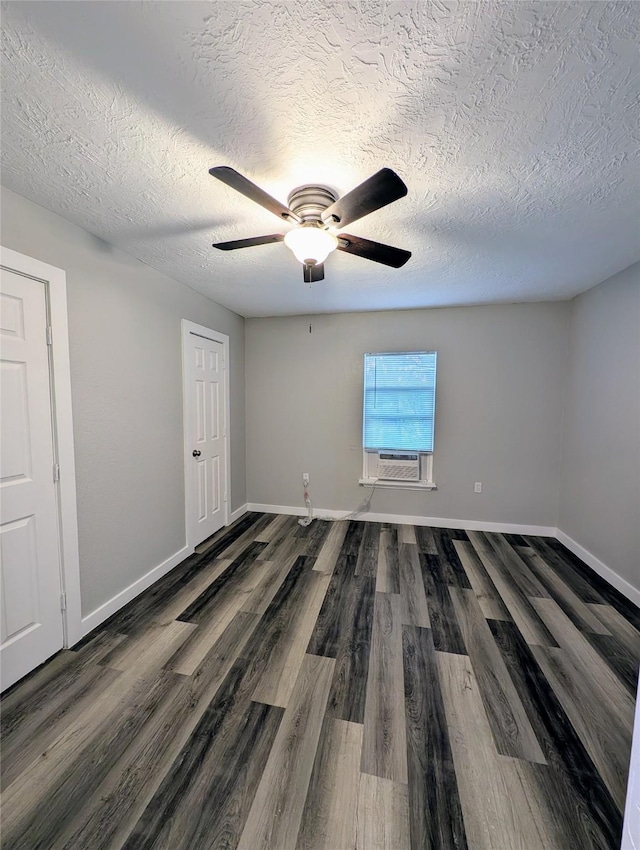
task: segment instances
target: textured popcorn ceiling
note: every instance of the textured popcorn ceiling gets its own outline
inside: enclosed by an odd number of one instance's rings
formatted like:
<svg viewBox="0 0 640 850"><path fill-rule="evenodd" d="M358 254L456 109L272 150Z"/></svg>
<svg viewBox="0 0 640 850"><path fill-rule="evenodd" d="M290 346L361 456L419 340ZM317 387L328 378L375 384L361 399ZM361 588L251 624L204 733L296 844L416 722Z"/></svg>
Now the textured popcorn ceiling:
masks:
<svg viewBox="0 0 640 850"><path fill-rule="evenodd" d="M638 93L640 2L324 2L186 2L13 2L3 5L2 183L245 316L568 298L639 259ZM344 193L384 165L397 170L409 187L409 196L349 226L350 232L411 250L414 256L402 270L393 270L340 252L326 262L326 280L311 287L303 284L301 268L282 243L222 254L210 242L281 231L278 219L207 175L210 165L230 164L285 203L292 187L316 180Z"/></svg>

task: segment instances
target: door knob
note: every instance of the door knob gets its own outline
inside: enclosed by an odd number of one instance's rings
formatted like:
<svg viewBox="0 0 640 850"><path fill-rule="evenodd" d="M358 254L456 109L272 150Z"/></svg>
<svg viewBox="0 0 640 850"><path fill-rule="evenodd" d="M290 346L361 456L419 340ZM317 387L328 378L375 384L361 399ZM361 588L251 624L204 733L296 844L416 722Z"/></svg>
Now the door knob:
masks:
<svg viewBox="0 0 640 850"><path fill-rule="evenodd" d="M193 457L197 457L201 456L201 451L199 450L193 450L192 455L193 453Z"/></svg>

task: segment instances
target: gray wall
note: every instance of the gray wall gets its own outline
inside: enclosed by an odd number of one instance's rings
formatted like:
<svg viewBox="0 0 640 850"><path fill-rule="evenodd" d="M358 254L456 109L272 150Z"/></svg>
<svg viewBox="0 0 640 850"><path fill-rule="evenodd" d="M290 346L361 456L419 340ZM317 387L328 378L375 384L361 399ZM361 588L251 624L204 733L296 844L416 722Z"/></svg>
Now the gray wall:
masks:
<svg viewBox="0 0 640 850"><path fill-rule="evenodd" d="M437 349L439 356L434 474L437 492L375 492L372 512L558 527L638 588L640 540L640 265L634 266L570 302L316 316L311 335L307 317L244 320L196 292L155 271L58 216L3 188L1 244L67 271L83 611L86 615L181 548L185 542L180 347L180 318L187 318L230 335L232 510L248 501L302 507L301 473L310 472L312 500L317 508L353 510L366 494L356 483L361 474L362 355L367 351ZM246 333L246 490L245 494L245 329ZM473 495L473 481L483 481L484 493Z"/></svg>
<svg viewBox="0 0 640 850"><path fill-rule="evenodd" d="M562 447L561 480L558 528L636 587L640 587L640 265L636 264L574 299L570 305L566 406Z"/></svg>
<svg viewBox="0 0 640 850"><path fill-rule="evenodd" d="M231 434L232 510L245 503L244 319L203 296L152 269L60 217L3 188L1 242L5 246L67 271L72 392L76 458L82 607L84 616L185 546L181 354L181 318L187 318L230 336Z"/></svg>
<svg viewBox="0 0 640 850"><path fill-rule="evenodd" d="M310 472L312 501L319 508L353 510L366 493L356 482L361 475L362 379L363 353L371 351L438 349L438 366L434 470L437 492L378 491L373 495L372 512L547 526L556 526L568 303L567 302L315 316L311 335L305 316L246 320L247 464L247 494L249 502L302 506L301 473ZM474 496L473 482L483 481L484 493Z"/></svg>

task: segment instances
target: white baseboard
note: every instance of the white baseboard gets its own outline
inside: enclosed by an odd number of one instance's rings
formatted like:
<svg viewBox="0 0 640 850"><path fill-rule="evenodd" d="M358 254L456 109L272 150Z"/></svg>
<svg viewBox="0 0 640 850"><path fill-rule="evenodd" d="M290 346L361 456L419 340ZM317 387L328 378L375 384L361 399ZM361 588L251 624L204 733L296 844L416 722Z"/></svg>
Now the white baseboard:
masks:
<svg viewBox="0 0 640 850"><path fill-rule="evenodd" d="M554 537L633 603L640 608L640 591L628 582L562 531L554 527L526 525L434 517L373 513L369 512L356 518L361 521L384 522L448 528ZM185 546L82 619L81 624L82 638L170 571L190 554L189 548ZM248 511L299 516L306 516L307 510L301 507L252 503L246 503L231 513L230 522L234 522ZM349 512L324 509L316 509L313 518L340 519L347 516Z"/></svg>
<svg viewBox="0 0 640 850"><path fill-rule="evenodd" d="M188 546L184 547L103 604L92 612L81 619L81 633L78 640L86 635L170 571L189 555L191 551ZM229 526L249 510L246 503L230 513Z"/></svg>
<svg viewBox="0 0 640 850"><path fill-rule="evenodd" d="M567 548L616 589L637 606L640 607L640 589L636 588L606 565L590 552L584 548L560 529L556 529L556 538Z"/></svg>
<svg viewBox="0 0 640 850"><path fill-rule="evenodd" d="M390 514L368 512L354 518L359 521L384 522L425 526L495 532L556 537L556 527L513 524L484 521L474 521L458 519ZM246 508L250 511L284 514L298 516L304 516L308 513L306 508L289 506L248 503ZM340 519L349 515L349 511L341 511L318 508L313 511L314 519Z"/></svg>
<svg viewBox="0 0 640 850"><path fill-rule="evenodd" d="M89 614L82 618L82 637L86 636L90 632L166 574L189 555L192 551L185 545L184 547L93 611Z"/></svg>
<svg viewBox="0 0 640 850"><path fill-rule="evenodd" d="M385 522L447 528L552 537L556 538L610 584L638 607L640 607L640 590L621 577L605 564L559 529L555 527L515 524L434 517L415 516L367 512L355 518L360 521ZM300 516L307 516L307 508L293 506L247 503L246 510L252 511ZM313 511L314 519L340 519L347 516L349 512L318 508Z"/></svg>
<svg viewBox="0 0 640 850"><path fill-rule="evenodd" d="M241 506L235 510L231 512L229 519L229 525L236 521L239 518L249 510L248 506L245 502L245 504Z"/></svg>

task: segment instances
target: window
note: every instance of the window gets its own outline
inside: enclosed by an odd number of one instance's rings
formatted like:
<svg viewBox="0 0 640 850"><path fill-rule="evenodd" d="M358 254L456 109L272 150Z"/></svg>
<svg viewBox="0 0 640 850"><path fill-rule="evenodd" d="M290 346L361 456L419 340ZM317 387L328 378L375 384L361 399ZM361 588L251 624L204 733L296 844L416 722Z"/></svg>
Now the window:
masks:
<svg viewBox="0 0 640 850"><path fill-rule="evenodd" d="M436 351L365 354L364 365L363 441L364 457L363 484L389 477L397 480L386 482L393 486L406 486L409 481L420 487L432 486L432 457L434 440ZM379 475L379 454L385 455L380 470L395 470L391 473ZM390 466L389 460L397 462Z"/></svg>

